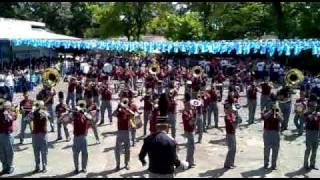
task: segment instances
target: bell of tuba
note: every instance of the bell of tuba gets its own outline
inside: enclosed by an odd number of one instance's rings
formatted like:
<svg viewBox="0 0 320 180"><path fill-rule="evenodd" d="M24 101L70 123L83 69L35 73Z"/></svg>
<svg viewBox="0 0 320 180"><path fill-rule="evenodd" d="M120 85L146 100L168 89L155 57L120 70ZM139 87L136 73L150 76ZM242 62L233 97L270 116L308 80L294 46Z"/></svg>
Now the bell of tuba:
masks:
<svg viewBox="0 0 320 180"><path fill-rule="evenodd" d="M149 73L152 74L156 75L156 74L160 73L160 68L159 64L156 64L154 63L150 65L149 68Z"/></svg>
<svg viewBox="0 0 320 180"><path fill-rule="evenodd" d="M196 77L200 77L203 73L203 68L200 66L195 66L192 68L193 76Z"/></svg>
<svg viewBox="0 0 320 180"><path fill-rule="evenodd" d="M44 70L42 74L43 84L46 86L52 87L56 86L59 81L60 81L60 77L59 73L56 69L52 68L48 68Z"/></svg>
<svg viewBox="0 0 320 180"><path fill-rule="evenodd" d="M303 74L300 70L296 69L292 69L288 71L285 75L285 86L290 88L294 88L298 86L304 79L304 75Z"/></svg>

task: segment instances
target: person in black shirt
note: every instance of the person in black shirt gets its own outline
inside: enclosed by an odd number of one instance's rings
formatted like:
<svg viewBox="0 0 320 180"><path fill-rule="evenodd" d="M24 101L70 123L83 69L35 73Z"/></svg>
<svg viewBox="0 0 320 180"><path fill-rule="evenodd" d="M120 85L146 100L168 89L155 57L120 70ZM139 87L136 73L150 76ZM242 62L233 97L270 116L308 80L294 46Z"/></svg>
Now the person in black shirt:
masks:
<svg viewBox="0 0 320 180"><path fill-rule="evenodd" d="M157 122L157 133L152 134L145 139L140 153L139 158L143 166L147 165L146 164L145 157L147 154L149 158L149 169L150 175L159 176L157 175L164 176L173 177L174 170L175 170L174 166L179 168L181 166L186 167L185 162L181 162L178 158L176 151L176 144L175 140L168 135L169 125L167 121L159 118Z"/></svg>

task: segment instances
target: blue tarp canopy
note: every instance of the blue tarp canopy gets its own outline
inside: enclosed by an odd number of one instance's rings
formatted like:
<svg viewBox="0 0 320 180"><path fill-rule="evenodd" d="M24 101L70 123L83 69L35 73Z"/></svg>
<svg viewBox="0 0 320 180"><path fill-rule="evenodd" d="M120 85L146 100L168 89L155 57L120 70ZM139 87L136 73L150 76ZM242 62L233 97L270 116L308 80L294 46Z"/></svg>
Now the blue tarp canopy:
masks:
<svg viewBox="0 0 320 180"><path fill-rule="evenodd" d="M209 53L214 54L235 53L239 55L246 55L253 53L268 54L272 56L277 52L278 55L284 55L288 56L295 55L299 55L304 50L311 50L313 55L320 55L320 40L316 39L290 39L280 40L276 39L264 40L242 40L224 41L226 40L218 41L186 41L182 42L160 41L147 42L135 41L125 41L103 40L53 40L31 39L11 39L14 46L29 46L36 47L73 49L92 50L123 51L128 52L143 51L147 53L152 53L156 51L159 51L163 53L168 53L175 52L173 53L183 52L189 54Z"/></svg>

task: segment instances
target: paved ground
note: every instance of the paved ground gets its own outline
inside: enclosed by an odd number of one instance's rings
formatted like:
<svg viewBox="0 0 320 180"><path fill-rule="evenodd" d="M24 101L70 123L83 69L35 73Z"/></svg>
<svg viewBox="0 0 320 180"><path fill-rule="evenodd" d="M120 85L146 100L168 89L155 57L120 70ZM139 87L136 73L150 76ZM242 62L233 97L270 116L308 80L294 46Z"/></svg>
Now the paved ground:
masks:
<svg viewBox="0 0 320 180"><path fill-rule="evenodd" d="M291 116L289 130L282 135L278 164L278 170L272 172L263 170L263 145L262 136L263 124L259 122L250 126L246 126L247 115L248 111L247 108L242 108L240 113L243 118L243 123L237 131L237 141L236 168L228 171L223 169L223 165L227 150L225 142L225 131L224 127L222 106L220 105L219 109L220 113L220 129L211 129L204 136L202 144L197 144L196 149L195 158L197 166L191 170L177 172L176 177L202 177L206 178L213 177L232 177L236 178L245 177L320 177L320 171L316 171L306 172L302 169L305 146L305 136L297 137ZM74 169L72 155L72 141L68 142L62 141L56 142L56 133L49 133L48 173L31 174L34 169L34 161L33 150L31 144L31 136L28 129L27 131L28 135L24 145L18 145L19 139L15 137L15 155L14 159L15 173L7 177L52 177L56 178L63 177L149 177L145 167L142 166L138 159L138 155L142 144L141 137L142 133L142 129L138 130L137 135L139 141L136 146L131 149L131 170L122 169L119 173L114 171L115 165L114 151L116 124L111 125L106 125L99 128L101 139L101 145L95 145L95 140L91 129L88 136L89 150L88 173L75 176L72 173ZM178 135L177 140L179 144L179 157L184 160L186 153L185 145L186 141L182 136L181 113L178 116ZM61 83L54 89L66 91L65 84ZM21 93L15 97L15 102L21 101ZM242 96L241 104L246 104L246 99ZM33 98L39 88L32 92ZM178 109L182 109L182 104L180 100ZM260 116L259 105L256 116ZM18 130L20 121L19 120L16 124ZM113 100L113 108L117 103ZM125 157L121 156L122 164ZM68 125L69 129L72 129L72 125ZM113 98L117 99L116 94ZM183 97L181 94L178 99ZM320 166L318 159L317 165Z"/></svg>

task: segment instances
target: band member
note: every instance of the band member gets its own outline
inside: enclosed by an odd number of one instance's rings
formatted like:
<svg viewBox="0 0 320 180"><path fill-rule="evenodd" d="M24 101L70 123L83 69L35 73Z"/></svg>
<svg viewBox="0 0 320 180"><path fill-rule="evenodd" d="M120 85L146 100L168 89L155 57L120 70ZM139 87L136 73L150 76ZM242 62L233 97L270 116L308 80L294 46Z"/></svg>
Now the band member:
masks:
<svg viewBox="0 0 320 180"><path fill-rule="evenodd" d="M210 100L210 95L205 91L201 91L201 98L203 102L203 107L202 111L203 119L203 128L204 132L207 132L207 114L209 106Z"/></svg>
<svg viewBox="0 0 320 180"><path fill-rule="evenodd" d="M235 133L236 135L237 121L237 117L235 111L235 110L232 105L233 104L226 103L224 106L225 112L225 116L226 134L226 140L228 148L228 151L224 165L224 168L228 169L233 168L236 166L234 164L236 152L236 138Z"/></svg>
<svg viewBox="0 0 320 180"><path fill-rule="evenodd" d="M157 128L156 132L147 137L145 140L139 155L139 159L144 167L146 165L145 156L148 155L149 157L149 166L148 170L150 173L150 178L155 178L160 177L165 178L165 177L169 178L174 176L175 167L186 167L189 165L178 159L177 152L177 145L173 138L168 135L169 126L167 120L158 120L156 128Z"/></svg>
<svg viewBox="0 0 320 180"><path fill-rule="evenodd" d="M267 107L262 113L262 117L264 121L264 131L263 135L264 145L264 167L266 170L269 166L269 162L270 152L272 149L272 159L271 168L272 170L276 170L277 164L277 160L279 151L280 143L280 126L282 119L282 115L279 108L276 104L276 98L274 94L271 94L270 97L271 98L270 107L268 105Z"/></svg>
<svg viewBox="0 0 320 180"><path fill-rule="evenodd" d="M104 124L105 111L107 110L108 114L108 118L110 122L111 125L112 123L112 105L111 101L112 97L112 90L107 81L106 79L105 81L104 79L102 88L100 90L102 104L101 102L101 120L99 124L100 125Z"/></svg>
<svg viewBox="0 0 320 180"><path fill-rule="evenodd" d="M21 121L20 138L20 144L23 144L25 132L27 125L29 125L30 131L31 133L32 131L32 127L31 123L27 123L27 121L25 121L25 117L30 113L32 112L33 101L30 99L27 91L26 91L24 92L23 93L24 98L20 103L20 111L22 115Z"/></svg>
<svg viewBox="0 0 320 180"><path fill-rule="evenodd" d="M55 109L57 120L57 141L62 140L61 130L62 128L63 127L66 138L66 141L69 142L71 140L70 137L68 129L66 124L61 121L62 114L67 112L67 105L63 103L64 99L64 95L62 91L61 90L58 94L59 98L59 103L56 107Z"/></svg>
<svg viewBox="0 0 320 180"><path fill-rule="evenodd" d="M134 114L130 116L131 124L130 122L130 127L131 139L133 148L135 146L136 136L136 128L137 124L136 119L136 117L137 119L136 114L138 114L138 108L136 104L135 105L132 101L130 102L129 100L130 105L129 103L129 108Z"/></svg>
<svg viewBox="0 0 320 180"><path fill-rule="evenodd" d="M255 119L255 115L257 104L257 91L258 91L255 85L255 83L252 83L247 90L247 101L248 105L249 117L248 124L253 124Z"/></svg>
<svg viewBox="0 0 320 180"><path fill-rule="evenodd" d="M223 71L219 70L220 71L216 74L218 75L215 75L213 79L215 83L216 82L217 84L221 84L220 85L216 87L219 88L216 90L219 90L221 99L223 96L222 97L223 93L223 85L222 87L224 80L225 82L225 77L223 73Z"/></svg>
<svg viewBox="0 0 320 180"><path fill-rule="evenodd" d="M68 91L66 101L67 106L71 107L69 106L70 100L71 102L71 106L74 110L75 106L75 91L77 84L75 77L71 77L68 87Z"/></svg>
<svg viewBox="0 0 320 180"><path fill-rule="evenodd" d="M96 140L96 144L100 144L100 140L98 130L97 125L99 114L99 110L97 104L94 102L93 97L88 96L87 99L86 103L87 105L86 109L87 111L92 117L93 118L91 122L90 120L90 125L92 129Z"/></svg>
<svg viewBox="0 0 320 180"><path fill-rule="evenodd" d="M171 89L168 96L168 119L171 125L171 130L172 136L175 140L176 134L176 108L177 104L175 98L174 90Z"/></svg>
<svg viewBox="0 0 320 180"><path fill-rule="evenodd" d="M197 96L197 100L201 102L199 106L195 106L193 110L196 120L197 124L196 122L197 129L196 133L198 134L198 141L197 143L201 144L204 130L203 127L204 127L203 118L202 111L203 113L203 100L201 99L201 95L200 92Z"/></svg>
<svg viewBox="0 0 320 180"><path fill-rule="evenodd" d="M56 94L55 90L51 87L49 86L45 86L44 84L44 87L39 93L37 96L37 100L41 100L44 101L46 108L49 114L49 118L51 130L51 132L54 132L54 125L55 127L54 118L54 112L53 107L54 101L54 97Z"/></svg>
<svg viewBox="0 0 320 180"><path fill-rule="evenodd" d="M33 122L32 141L33 148L34 152L35 162L35 169L32 173L36 173L40 172L40 162L42 165L42 172L47 172L46 166L47 166L48 145L47 128L47 123L49 116L48 112L46 112L44 103L43 101L39 101L35 106L35 111L25 120L29 121Z"/></svg>
<svg viewBox="0 0 320 180"><path fill-rule="evenodd" d="M13 123L16 119L16 113L12 111L12 105L10 101L7 101L0 104L0 162L1 160L3 171L2 169L2 174L12 174L14 171L13 164L14 150L13 146L14 142L14 136L12 135L13 131Z"/></svg>
<svg viewBox="0 0 320 180"><path fill-rule="evenodd" d="M146 89L152 89L153 91L154 92L156 84L158 81L158 80L157 76L156 76L152 74L148 73L146 76L145 81L145 85Z"/></svg>
<svg viewBox="0 0 320 180"><path fill-rule="evenodd" d="M265 78L265 80L261 85L260 83L261 90L258 90L261 92L260 103L260 111L263 112L266 107L270 102L270 96L272 88L272 86L269 82L268 78Z"/></svg>
<svg viewBox="0 0 320 180"><path fill-rule="evenodd" d="M129 124L130 116L134 114L135 113L132 113L128 106L129 102L128 98L123 98L117 108L113 113L113 116L116 116L118 121L117 125L118 127L116 142L115 152L116 164L116 171L120 170L120 154L122 146L122 144L124 144L125 152L125 167L128 171L129 170L130 152L130 141Z"/></svg>
<svg viewBox="0 0 320 180"><path fill-rule="evenodd" d="M295 109L294 123L298 131L299 135L301 135L303 134L304 126L304 113L307 107L307 98L305 98L305 94L304 91L300 90L300 96L297 100L296 98Z"/></svg>
<svg viewBox="0 0 320 180"><path fill-rule="evenodd" d="M316 112L317 102L315 96L309 98L312 99L308 102L308 106L307 111L304 115L305 119L306 135L306 148L304 158L304 167L307 169L313 169L317 170L319 169L315 166L316 164L316 157L319 144L320 133L320 117L319 113ZM310 158L310 166L309 165L309 156ZM310 153L311 153L311 157L310 157Z"/></svg>
<svg viewBox="0 0 320 180"><path fill-rule="evenodd" d="M283 115L283 121L281 125L281 131L283 131L287 130L288 126L289 119L291 111L291 93L289 88L285 87L283 87L278 93L278 99L279 107Z"/></svg>
<svg viewBox="0 0 320 180"><path fill-rule="evenodd" d="M153 107L152 102L152 89L148 89L145 96L140 100L140 102L144 101L144 136L146 136L147 132L147 127L150 117L151 119L152 105Z"/></svg>
<svg viewBox="0 0 320 180"><path fill-rule="evenodd" d="M91 83L92 89L92 93L93 99L97 107L100 107L100 100L99 85L97 83L93 82ZM99 120L99 115L96 116L97 120Z"/></svg>
<svg viewBox="0 0 320 180"><path fill-rule="evenodd" d="M74 132L73 130L74 135L72 151L73 151L73 157L75 169L74 173L77 174L79 173L79 155L81 151L82 158L81 156L82 162L82 168L81 172L87 173L86 167L87 169L88 155L87 134L88 133L89 125L89 121L93 121L93 118L89 113L85 112L86 107L85 106L80 100L75 108L78 109L74 112L70 113L70 118L64 123L68 123L72 122L74 127Z"/></svg>
<svg viewBox="0 0 320 180"><path fill-rule="evenodd" d="M76 86L76 102L77 102L82 99L83 99L83 95L84 89L81 74L78 78L78 80Z"/></svg>
<svg viewBox="0 0 320 180"><path fill-rule="evenodd" d="M192 80L192 94L195 99L198 93L201 89L202 83L202 77L193 77Z"/></svg>
<svg viewBox="0 0 320 180"><path fill-rule="evenodd" d="M220 98L218 94L214 85L213 83L211 87L211 88L208 92L210 96L210 101L208 111L208 116L207 121L208 119L207 128L207 129L211 128L211 121L212 123L211 117L212 113L214 114L214 118L215 126L213 127L218 128L219 116L218 107L217 103Z"/></svg>
<svg viewBox="0 0 320 180"><path fill-rule="evenodd" d="M150 133L152 134L157 132L156 126L157 118L160 116L161 112L160 114L159 103L158 105L159 100L157 99L155 99L153 103L151 116L150 121Z"/></svg>
<svg viewBox="0 0 320 180"><path fill-rule="evenodd" d="M184 109L182 115L183 124L184 128L184 135L186 136L187 140L187 155L186 160L189 164L189 168L193 167L195 166L194 161L195 142L194 131L195 133L195 121L192 109L191 108L190 102L185 102Z"/></svg>
<svg viewBox="0 0 320 180"><path fill-rule="evenodd" d="M86 79L84 86L84 100L87 101L88 97L92 97L93 95L92 89L93 85L92 87L91 84L89 80L90 79Z"/></svg>

